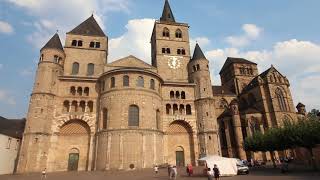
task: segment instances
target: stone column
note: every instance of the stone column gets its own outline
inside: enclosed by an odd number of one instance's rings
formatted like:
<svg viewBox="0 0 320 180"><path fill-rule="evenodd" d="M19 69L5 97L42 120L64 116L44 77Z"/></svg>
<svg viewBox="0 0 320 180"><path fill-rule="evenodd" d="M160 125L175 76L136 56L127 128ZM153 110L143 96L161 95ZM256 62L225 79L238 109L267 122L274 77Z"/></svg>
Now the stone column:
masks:
<svg viewBox="0 0 320 180"><path fill-rule="evenodd" d="M229 157L234 157L231 143L231 139L229 129L230 131L229 121L225 119L224 120L225 132L227 144L227 149Z"/></svg>
<svg viewBox="0 0 320 180"><path fill-rule="evenodd" d="M234 130L236 143L236 146L239 158L242 159L246 159L246 152L244 151L243 144L243 138L241 126L241 122L239 113L238 109L238 105L234 100L231 104L232 119L234 127L233 126Z"/></svg>
<svg viewBox="0 0 320 180"><path fill-rule="evenodd" d="M88 161L88 167L87 171L91 171L92 170L92 166L94 162L93 161L94 145L94 136L92 133L90 136L90 141L88 153L88 159L87 157Z"/></svg>

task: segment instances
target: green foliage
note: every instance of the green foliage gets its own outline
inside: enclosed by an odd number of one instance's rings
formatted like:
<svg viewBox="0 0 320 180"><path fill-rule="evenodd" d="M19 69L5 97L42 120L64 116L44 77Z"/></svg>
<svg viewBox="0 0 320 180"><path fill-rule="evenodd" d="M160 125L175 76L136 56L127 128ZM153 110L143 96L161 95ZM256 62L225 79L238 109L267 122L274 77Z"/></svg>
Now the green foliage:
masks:
<svg viewBox="0 0 320 180"><path fill-rule="evenodd" d="M279 151L297 147L303 147L308 149L313 148L318 144L320 144L320 121L315 120L313 119L307 118L307 120L299 121L295 123L289 122L284 122L284 126L280 128L271 128L267 130L264 134L256 133L252 136L245 139L244 144L245 150L250 151L260 151L264 152L268 151L272 152L273 151Z"/></svg>

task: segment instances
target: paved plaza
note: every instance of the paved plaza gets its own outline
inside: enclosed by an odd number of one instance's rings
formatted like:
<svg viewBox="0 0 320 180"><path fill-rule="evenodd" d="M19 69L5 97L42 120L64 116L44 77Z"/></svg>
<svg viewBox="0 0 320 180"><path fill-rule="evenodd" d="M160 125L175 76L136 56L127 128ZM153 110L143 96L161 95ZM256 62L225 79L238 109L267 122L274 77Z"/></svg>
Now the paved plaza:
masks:
<svg viewBox="0 0 320 180"><path fill-rule="evenodd" d="M110 171L104 172L100 171L92 172L67 172L53 173L49 173L46 180L107 180L105 179L114 180L164 180L169 179L167 175L167 169L160 169L160 173L155 174L152 169L144 169L146 170L128 171L130 172L118 171ZM231 180L280 180L292 179L299 180L307 179L310 180L320 180L320 172L302 171L296 171L285 174L280 173L279 169L265 168L252 169L249 175L240 175L232 177L223 177L220 179ZM41 180L41 174L27 174L25 175L4 175L0 176L0 180ZM183 167L179 171L179 176L176 178L179 180L205 180L208 178L200 174L202 173L200 168L195 169L195 175L191 177L187 176Z"/></svg>

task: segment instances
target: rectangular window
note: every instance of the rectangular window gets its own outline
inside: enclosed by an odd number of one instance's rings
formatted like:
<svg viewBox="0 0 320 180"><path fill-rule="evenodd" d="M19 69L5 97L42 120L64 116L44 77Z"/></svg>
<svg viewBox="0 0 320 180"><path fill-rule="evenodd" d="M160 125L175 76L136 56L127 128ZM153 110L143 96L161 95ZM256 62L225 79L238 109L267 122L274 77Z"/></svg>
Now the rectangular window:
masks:
<svg viewBox="0 0 320 180"><path fill-rule="evenodd" d="M100 42L96 42L96 48L100 48Z"/></svg>
<svg viewBox="0 0 320 180"><path fill-rule="evenodd" d="M16 150L20 149L19 148L20 140L17 140L16 143L15 151Z"/></svg>
<svg viewBox="0 0 320 180"><path fill-rule="evenodd" d="M10 149L11 142L11 138L8 138L7 147L7 149Z"/></svg>

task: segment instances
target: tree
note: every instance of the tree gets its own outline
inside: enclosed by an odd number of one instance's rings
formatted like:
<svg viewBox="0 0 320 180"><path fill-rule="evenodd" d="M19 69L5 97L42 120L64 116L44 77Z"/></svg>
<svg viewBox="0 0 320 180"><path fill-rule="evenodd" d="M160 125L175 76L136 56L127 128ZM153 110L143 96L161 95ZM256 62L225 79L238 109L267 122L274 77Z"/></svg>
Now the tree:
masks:
<svg viewBox="0 0 320 180"><path fill-rule="evenodd" d="M288 121L284 122L284 126L277 128L271 128L266 131L265 134L257 133L252 136L245 139L244 144L245 150L252 151L257 152L255 151L260 151L264 152L269 151L271 155L272 160L275 167L274 156L274 151L280 151L293 148L299 147L303 147L307 149L310 153L312 166L316 169L316 165L312 149L317 146L320 142L320 121L309 118L305 119L307 120L303 120L296 122L292 122Z"/></svg>

